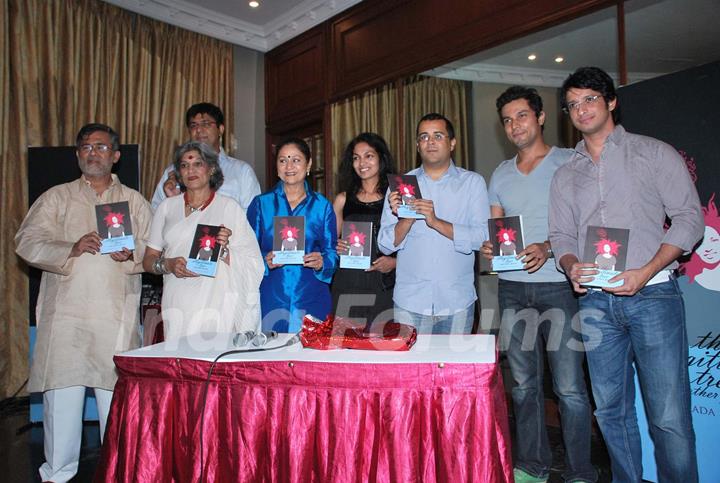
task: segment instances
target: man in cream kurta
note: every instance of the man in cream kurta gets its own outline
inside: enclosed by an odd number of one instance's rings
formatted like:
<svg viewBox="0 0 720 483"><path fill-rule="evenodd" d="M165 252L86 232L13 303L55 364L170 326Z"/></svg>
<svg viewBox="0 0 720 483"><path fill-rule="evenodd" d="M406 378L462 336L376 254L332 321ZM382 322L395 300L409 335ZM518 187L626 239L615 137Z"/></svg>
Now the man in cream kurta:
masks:
<svg viewBox="0 0 720 483"><path fill-rule="evenodd" d="M102 439L116 376L112 355L138 346L137 328L143 254L152 216L148 202L136 191L122 185L111 169L120 157L118 136L110 127L99 124L89 124L81 129L77 138L77 157L83 175L78 180L51 188L34 203L15 237L16 251L27 263L43 270L37 309L37 340L30 372L29 391L43 393L45 463L39 468L42 481L65 482L77 473L82 428L82 416L85 387L95 389ZM101 256L95 205L122 201L128 201L135 248Z"/></svg>

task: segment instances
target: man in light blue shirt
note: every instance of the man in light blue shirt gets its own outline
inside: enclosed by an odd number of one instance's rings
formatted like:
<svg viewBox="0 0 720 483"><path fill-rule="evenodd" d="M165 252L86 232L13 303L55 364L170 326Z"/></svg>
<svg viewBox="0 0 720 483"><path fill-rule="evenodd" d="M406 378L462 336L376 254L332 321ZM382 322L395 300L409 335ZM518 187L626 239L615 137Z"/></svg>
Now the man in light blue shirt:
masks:
<svg viewBox="0 0 720 483"><path fill-rule="evenodd" d="M245 211L253 198L260 194L260 187L254 171L248 163L228 156L221 146L221 140L225 129L223 112L215 105L208 103L199 103L190 107L186 113L186 125L192 140L204 143L212 147L219 155L218 161L224 177L224 181L217 192L236 200ZM151 206L154 212L158 205L167 197L179 195L180 193L172 163L165 170L157 186L151 202Z"/></svg>
<svg viewBox="0 0 720 483"><path fill-rule="evenodd" d="M401 202L400 194L396 191L389 193L385 201L378 238L379 248L387 255L397 251L396 282L393 295L396 321L414 324L420 333L470 333L473 325L476 299L474 265L476 252L487 237L487 223L489 208L485 180L478 174L455 166L451 156L456 144L454 129L450 121L440 114L432 113L422 117L417 127L417 148L423 165L407 173L417 176L422 198L410 203L417 213L424 215L425 219L417 220L397 217L397 209Z"/></svg>
<svg viewBox="0 0 720 483"><path fill-rule="evenodd" d="M571 321L578 311L578 304L571 287L553 263L546 263L551 254L548 238L548 211L550 187L555 171L570 160L575 151L548 146L542 134L545 117L541 99L535 89L515 86L509 88L497 99L496 106L507 137L517 148L517 156L501 162L492 175L489 188L489 197L492 217L522 216L523 236L526 246L517 256L525 261L524 270L499 273L498 293L502 320L500 331L502 349L506 351L515 385L512 390L517 435L514 477L517 483L542 483L548 480L552 459L544 418L543 354L547 354L555 392L558 396L565 449L565 481L596 482L597 473L590 461L591 411L584 378L583 365L584 353L580 334L574 335ZM492 243L484 242L481 252L485 258L492 259Z"/></svg>

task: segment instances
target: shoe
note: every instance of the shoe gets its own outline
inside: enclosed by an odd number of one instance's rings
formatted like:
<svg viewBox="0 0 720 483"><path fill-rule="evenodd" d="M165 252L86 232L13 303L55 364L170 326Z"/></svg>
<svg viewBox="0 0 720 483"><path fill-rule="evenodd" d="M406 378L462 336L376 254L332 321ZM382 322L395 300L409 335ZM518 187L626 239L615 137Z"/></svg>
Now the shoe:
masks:
<svg viewBox="0 0 720 483"><path fill-rule="evenodd" d="M515 483L547 483L548 479L547 477L537 477L533 476L518 468L514 468L513 472Z"/></svg>

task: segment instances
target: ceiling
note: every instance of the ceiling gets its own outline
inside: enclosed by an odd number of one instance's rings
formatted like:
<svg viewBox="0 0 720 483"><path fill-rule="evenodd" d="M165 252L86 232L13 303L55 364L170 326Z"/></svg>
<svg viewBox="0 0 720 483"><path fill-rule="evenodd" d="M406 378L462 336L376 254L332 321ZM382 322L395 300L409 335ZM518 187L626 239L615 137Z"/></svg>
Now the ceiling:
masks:
<svg viewBox="0 0 720 483"><path fill-rule="evenodd" d="M530 35L426 72L427 75L480 82L509 83L556 87L560 85L569 72L580 66L591 64L603 68L617 79L617 51L616 8L612 7ZM152 18L262 52L270 50L361 1L357 0L261 0L258 8L250 8L247 0L104 0L107 2ZM628 81L633 82L680 70L720 59L720 36L717 25L720 0L627 0L625 4ZM526 56L534 52L538 58L531 63ZM553 60L560 54L565 60L562 64Z"/></svg>
<svg viewBox="0 0 720 483"><path fill-rule="evenodd" d="M612 7L530 35L426 72L426 75L481 82L559 87L570 72L583 65L593 65L603 68L617 79L618 51L616 19L616 8ZM630 0L625 3L625 27L628 79L630 83L685 69L720 59L720 35L718 31L720 0ZM565 60L560 64L553 60L561 55ZM531 62L527 56L534 53L538 57Z"/></svg>
<svg viewBox="0 0 720 483"><path fill-rule="evenodd" d="M248 0L103 0L119 7L171 24L261 52L268 51L335 15L360 2L362 0L259 0L260 6L252 9L248 4Z"/></svg>

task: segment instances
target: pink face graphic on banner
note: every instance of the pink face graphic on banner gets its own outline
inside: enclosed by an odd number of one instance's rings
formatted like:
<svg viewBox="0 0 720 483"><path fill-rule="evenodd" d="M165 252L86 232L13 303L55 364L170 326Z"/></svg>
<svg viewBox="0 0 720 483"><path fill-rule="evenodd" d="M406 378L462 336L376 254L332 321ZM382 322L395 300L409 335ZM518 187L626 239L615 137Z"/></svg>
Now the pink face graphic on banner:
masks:
<svg viewBox="0 0 720 483"><path fill-rule="evenodd" d="M715 192L708 201L707 207L703 207L705 230L702 242L692 254L689 261L681 265L680 269L682 273L688 276L690 283L697 283L707 289L716 291L720 291L720 216L715 201Z"/></svg>
<svg viewBox="0 0 720 483"><path fill-rule="evenodd" d="M720 291L720 216L715 201L716 192L710 196L706 207L702 208L704 216L705 230L702 242L692 254L689 261L681 264L679 270L682 274L687 275L690 283L696 283L709 290ZM685 161L688 171L693 182L697 183L697 167L694 159L682 150L677 150Z"/></svg>

